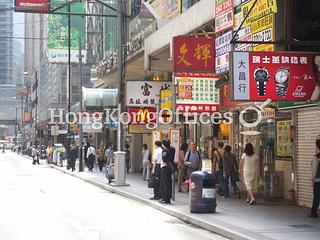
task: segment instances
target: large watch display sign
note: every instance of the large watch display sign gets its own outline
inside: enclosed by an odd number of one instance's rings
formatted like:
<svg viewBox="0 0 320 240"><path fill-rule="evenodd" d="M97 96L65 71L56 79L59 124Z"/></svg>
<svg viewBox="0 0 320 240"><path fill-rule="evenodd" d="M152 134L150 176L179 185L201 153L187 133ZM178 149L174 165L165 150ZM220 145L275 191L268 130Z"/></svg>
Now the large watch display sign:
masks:
<svg viewBox="0 0 320 240"><path fill-rule="evenodd" d="M231 80L233 96L233 100L246 100L263 101L267 99L278 101L296 101L317 100L319 99L313 99L318 87L317 82L319 83L319 67L316 60L320 57L313 53L291 52L232 52L230 56L232 67Z"/></svg>

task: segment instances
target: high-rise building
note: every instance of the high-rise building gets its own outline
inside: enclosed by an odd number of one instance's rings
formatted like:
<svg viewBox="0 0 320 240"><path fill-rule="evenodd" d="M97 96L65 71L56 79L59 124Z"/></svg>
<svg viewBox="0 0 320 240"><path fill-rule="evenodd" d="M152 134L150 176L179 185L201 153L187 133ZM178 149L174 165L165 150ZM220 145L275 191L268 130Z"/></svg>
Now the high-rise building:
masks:
<svg viewBox="0 0 320 240"><path fill-rule="evenodd" d="M21 118L21 111L19 103L16 98L16 92L17 86L23 86L24 56L24 14L18 13L14 13L12 10L13 4L13 0L0 0L0 12L1 10L0 19L0 94L1 98L0 105L0 114L3 120L12 120L17 118L19 123ZM2 126L7 130L1 132L0 137L14 136L15 132L15 127L18 129L18 126Z"/></svg>

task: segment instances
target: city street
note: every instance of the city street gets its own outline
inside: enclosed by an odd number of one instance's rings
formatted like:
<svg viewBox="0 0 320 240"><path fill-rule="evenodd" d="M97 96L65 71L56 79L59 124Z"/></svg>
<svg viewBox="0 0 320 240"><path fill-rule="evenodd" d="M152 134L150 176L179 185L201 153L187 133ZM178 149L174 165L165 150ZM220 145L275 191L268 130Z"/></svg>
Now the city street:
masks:
<svg viewBox="0 0 320 240"><path fill-rule="evenodd" d="M140 239L182 239L186 240L190 239L224 239L224 238L203 230L196 228L181 221L147 206L111 193L55 170L45 165L43 159L40 165L32 165L31 160L8 151L0 156L0 197L1 201L0 210L0 239L7 240L44 240L69 240Z"/></svg>

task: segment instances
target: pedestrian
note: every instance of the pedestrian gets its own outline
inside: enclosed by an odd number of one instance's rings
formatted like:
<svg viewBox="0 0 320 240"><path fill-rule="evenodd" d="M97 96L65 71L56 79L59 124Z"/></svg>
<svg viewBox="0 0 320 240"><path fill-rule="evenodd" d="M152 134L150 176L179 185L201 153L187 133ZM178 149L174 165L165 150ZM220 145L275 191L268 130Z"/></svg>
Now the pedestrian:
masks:
<svg viewBox="0 0 320 240"><path fill-rule="evenodd" d="M125 147L125 156L126 168L126 172L129 173L130 165L130 148L128 144L126 144Z"/></svg>
<svg viewBox="0 0 320 240"><path fill-rule="evenodd" d="M313 185L313 202L311 210L311 214L308 216L314 218L318 218L318 210L320 199L320 135L319 135L316 140L315 145L316 143L316 152L313 159L311 164L312 176L311 180Z"/></svg>
<svg viewBox="0 0 320 240"><path fill-rule="evenodd" d="M226 198L228 197L227 186L227 184L223 176L223 166L224 158L223 160L224 155L224 151L223 146L224 148L224 143L221 141L219 141L217 145L217 148L214 152L213 159L213 163L212 168L215 175L217 179L219 184L219 188L218 192L220 196L222 196Z"/></svg>
<svg viewBox="0 0 320 240"><path fill-rule="evenodd" d="M188 179L190 176L190 175L192 172L201 170L202 166L202 161L200 153L197 151L196 147L196 143L193 141L192 140L189 144L189 150L186 154L184 161L185 166L186 164Z"/></svg>
<svg viewBox="0 0 320 240"><path fill-rule="evenodd" d="M32 149L32 153L33 163L31 163L35 165L36 163L39 164L40 164L39 159L39 153L37 145L35 145Z"/></svg>
<svg viewBox="0 0 320 240"><path fill-rule="evenodd" d="M5 153L5 144L3 144L2 149L2 153Z"/></svg>
<svg viewBox="0 0 320 240"><path fill-rule="evenodd" d="M98 150L97 149L98 164L100 172L102 172L103 167L104 163L104 148L102 144Z"/></svg>
<svg viewBox="0 0 320 240"><path fill-rule="evenodd" d="M226 196L224 197L228 198L229 196L229 186L228 188L229 183L229 179L230 179L231 185L233 188L234 192L237 196L238 200L240 197L240 191L236 183L239 179L238 171L239 169L237 161L235 156L231 151L232 149L230 145L226 145L224 149L225 150L223 160L223 175L226 185Z"/></svg>
<svg viewBox="0 0 320 240"><path fill-rule="evenodd" d="M182 143L180 147L179 155L178 168L178 192L182 192L182 184L183 184L186 173L186 167L184 163L184 158L185 160L186 153L188 149L188 144L186 143Z"/></svg>
<svg viewBox="0 0 320 240"><path fill-rule="evenodd" d="M247 200L246 200L249 205L253 205L256 202L254 197L253 192L255 185L255 180L258 178L259 174L259 158L254 152L253 146L251 143L247 143L245 146L244 152L241 157L240 164L240 170L242 173L245 185L247 192Z"/></svg>
<svg viewBox="0 0 320 240"><path fill-rule="evenodd" d="M142 155L142 164L143 168L142 177L143 180L148 180L150 178L151 162L151 153L149 149L147 144L143 144Z"/></svg>
<svg viewBox="0 0 320 240"><path fill-rule="evenodd" d="M170 148L170 142L167 140L163 140L162 142L163 152L162 150L161 170L160 190L160 194L161 198L158 202L163 203L169 204L172 202L170 201L172 194L172 181L171 174L173 173L170 169L169 164L172 164L173 160L172 158L172 154ZM174 154L173 157L174 159Z"/></svg>
<svg viewBox="0 0 320 240"><path fill-rule="evenodd" d="M159 200L161 196L160 193L160 189L161 171L162 151L162 143L159 141L155 141L155 150L153 155L152 164L152 174L155 175L154 192L154 196L149 199L153 200Z"/></svg>
<svg viewBox="0 0 320 240"><path fill-rule="evenodd" d="M95 148L94 147L92 143L88 149L87 153L87 157L88 167L89 171L93 171L94 165L95 162L97 157Z"/></svg>
<svg viewBox="0 0 320 240"><path fill-rule="evenodd" d="M108 149L105 150L105 154L106 164L109 165L111 164L114 157L114 153L113 146L114 145L110 144Z"/></svg>
<svg viewBox="0 0 320 240"><path fill-rule="evenodd" d="M21 145L19 145L18 148L18 155L20 155L21 149Z"/></svg>
<svg viewBox="0 0 320 240"><path fill-rule="evenodd" d="M69 156L69 166L72 172L73 171L75 170L75 166L76 160L78 156L78 153L77 148L74 141L73 143L72 141L71 147L70 145Z"/></svg>
<svg viewBox="0 0 320 240"><path fill-rule="evenodd" d="M87 153L90 146L90 142L88 140L84 149L84 161L85 165L89 168L89 164L87 156Z"/></svg>

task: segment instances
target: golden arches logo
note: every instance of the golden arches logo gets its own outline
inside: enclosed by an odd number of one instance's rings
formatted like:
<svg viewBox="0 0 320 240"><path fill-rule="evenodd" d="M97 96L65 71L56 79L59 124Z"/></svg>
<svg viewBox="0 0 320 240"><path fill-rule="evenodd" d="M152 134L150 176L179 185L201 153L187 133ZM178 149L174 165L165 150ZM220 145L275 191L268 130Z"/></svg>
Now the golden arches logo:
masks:
<svg viewBox="0 0 320 240"><path fill-rule="evenodd" d="M139 122L150 122L151 116L150 118L150 113L148 109L140 109L137 113L136 117L136 121Z"/></svg>

